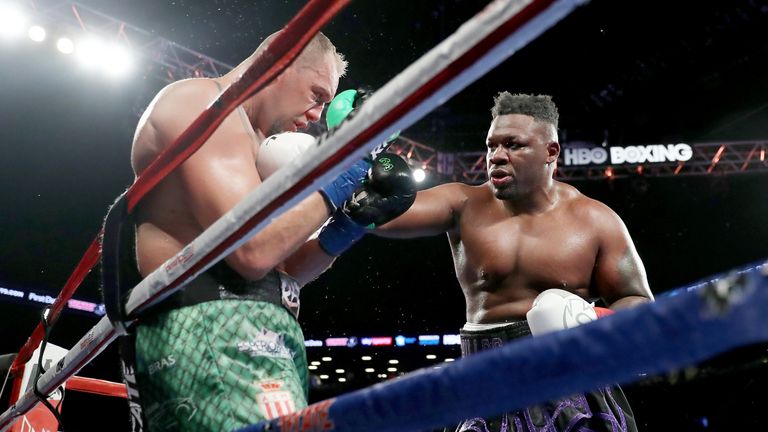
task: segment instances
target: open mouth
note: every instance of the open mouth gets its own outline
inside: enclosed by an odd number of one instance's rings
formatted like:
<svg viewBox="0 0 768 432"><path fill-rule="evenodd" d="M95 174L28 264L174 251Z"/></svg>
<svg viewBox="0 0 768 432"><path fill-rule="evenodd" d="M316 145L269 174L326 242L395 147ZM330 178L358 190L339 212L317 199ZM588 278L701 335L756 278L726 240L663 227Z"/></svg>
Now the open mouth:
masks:
<svg viewBox="0 0 768 432"><path fill-rule="evenodd" d="M499 186L509 182L512 180L512 176L507 172L499 169L490 171L490 180L494 186Z"/></svg>

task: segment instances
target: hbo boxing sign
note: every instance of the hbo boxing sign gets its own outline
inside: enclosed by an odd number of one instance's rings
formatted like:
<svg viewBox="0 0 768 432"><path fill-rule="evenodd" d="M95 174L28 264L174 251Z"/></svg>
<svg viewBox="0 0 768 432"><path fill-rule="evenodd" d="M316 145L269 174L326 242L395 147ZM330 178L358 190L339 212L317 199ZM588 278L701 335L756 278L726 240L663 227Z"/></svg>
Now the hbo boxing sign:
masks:
<svg viewBox="0 0 768 432"><path fill-rule="evenodd" d="M601 147L591 148L565 149L563 156L565 166L594 164L598 165L608 163L612 165L626 164L686 161L692 158L692 149L688 144L680 143L681 144L614 147L607 149Z"/></svg>

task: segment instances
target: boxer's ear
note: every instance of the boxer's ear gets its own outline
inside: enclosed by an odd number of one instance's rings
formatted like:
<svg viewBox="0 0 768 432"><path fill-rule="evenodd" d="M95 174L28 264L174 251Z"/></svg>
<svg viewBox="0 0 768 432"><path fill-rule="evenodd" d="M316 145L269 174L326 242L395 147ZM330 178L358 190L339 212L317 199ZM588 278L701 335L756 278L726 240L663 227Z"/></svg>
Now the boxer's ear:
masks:
<svg viewBox="0 0 768 432"><path fill-rule="evenodd" d="M547 144L547 150L548 156L546 162L548 165L556 162L559 156L561 149L559 142L553 141Z"/></svg>

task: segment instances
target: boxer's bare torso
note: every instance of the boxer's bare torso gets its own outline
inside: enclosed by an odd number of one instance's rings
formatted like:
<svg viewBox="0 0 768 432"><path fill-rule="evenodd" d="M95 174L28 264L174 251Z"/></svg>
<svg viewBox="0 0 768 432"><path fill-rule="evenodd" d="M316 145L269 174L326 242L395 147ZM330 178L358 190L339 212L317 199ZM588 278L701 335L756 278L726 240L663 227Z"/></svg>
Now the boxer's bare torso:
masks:
<svg viewBox="0 0 768 432"><path fill-rule="evenodd" d="M186 197L185 182L179 173L174 172L147 194L137 209L137 253L140 272L145 275L180 251L204 230L196 218L189 201ZM134 140L132 156L132 165L136 173L141 173L161 151L171 145L181 132L179 124L190 123L221 93L213 79L191 79L178 82L165 89L143 115ZM220 159L239 159L254 168L259 144L264 138L263 134L253 128L247 120L244 111L242 106L231 113L211 137L211 143L227 142L226 148L205 149L206 155ZM216 174L226 178L227 172L221 171ZM234 166L243 166L238 161Z"/></svg>
<svg viewBox="0 0 768 432"><path fill-rule="evenodd" d="M310 54L307 59L296 61L267 86L246 100L226 117L204 144L154 188L137 206L137 260L140 273L146 276L172 257L262 184L256 163L260 143L270 134L295 131L319 120L324 106L335 94L339 80L338 60L332 52ZM257 280L278 266L302 282L310 280L328 266L330 258L318 252L319 248L307 244L307 239L327 218L328 206L317 192L272 221L268 228L249 238L224 261L245 279ZM248 66L245 62L224 76L214 79L190 79L173 83L160 92L141 118L133 142L132 165L138 176L158 154L170 146L218 96L222 90L236 81Z"/></svg>
<svg viewBox="0 0 768 432"><path fill-rule="evenodd" d="M463 204L458 208L456 228L448 232L457 277L466 298L468 321L477 323L494 322L524 318L534 299L541 292L550 288L560 288L576 293L585 298L603 297L611 303L626 295L642 294L642 287L634 285L641 268L637 266L634 249L627 246L622 237L623 226L613 212L602 204L584 196L571 186L557 182L555 186L554 201L550 207L532 214L516 214L505 206L503 201L497 200L487 184L479 187L456 185L453 192L464 197ZM612 280L602 286L594 278L597 265L610 265L616 267L606 272ZM616 254L615 258L604 257L609 254ZM623 288L614 285L620 281Z"/></svg>
<svg viewBox="0 0 768 432"><path fill-rule="evenodd" d="M465 296L467 321L473 323L492 323L524 319L538 293L550 288L562 288L586 298L600 298L615 309L652 299L641 260L621 219L607 206L585 196L571 186L551 179L559 149L553 129L524 115L502 115L494 120L488 136L489 182L479 186L450 183L419 192L415 204L404 215L383 227L380 234L392 237L409 237L447 233L452 251L456 275Z"/></svg>

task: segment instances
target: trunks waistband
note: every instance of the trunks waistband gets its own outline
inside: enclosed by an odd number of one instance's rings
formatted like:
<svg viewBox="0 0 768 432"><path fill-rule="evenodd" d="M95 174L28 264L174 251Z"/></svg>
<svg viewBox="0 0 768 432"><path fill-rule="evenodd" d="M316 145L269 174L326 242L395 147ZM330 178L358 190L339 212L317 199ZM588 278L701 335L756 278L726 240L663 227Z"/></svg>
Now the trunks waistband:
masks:
<svg viewBox="0 0 768 432"><path fill-rule="evenodd" d="M501 346L510 341L531 335L527 321L523 320L509 323L505 325L482 330L467 330L463 328L460 331L462 357L473 353Z"/></svg>
<svg viewBox="0 0 768 432"><path fill-rule="evenodd" d="M220 262L196 278L179 291L175 293L158 305L152 308L150 313L159 313L210 301L225 300L247 300L265 302L284 307L297 319L299 308L299 292L300 288L295 280L289 276L275 270L270 271L265 277L257 281L246 280L223 263Z"/></svg>
<svg viewBox="0 0 768 432"><path fill-rule="evenodd" d="M248 300L266 302L285 307L294 317L298 316L300 287L297 281L287 275L275 270L270 271L265 277L258 281L246 280L224 262L220 261L198 276L183 288L146 312L150 315L215 300ZM125 287L133 287L144 278L139 274L136 258L136 227L133 215L127 215L127 222L123 224L119 233L121 250L117 262L119 277Z"/></svg>

